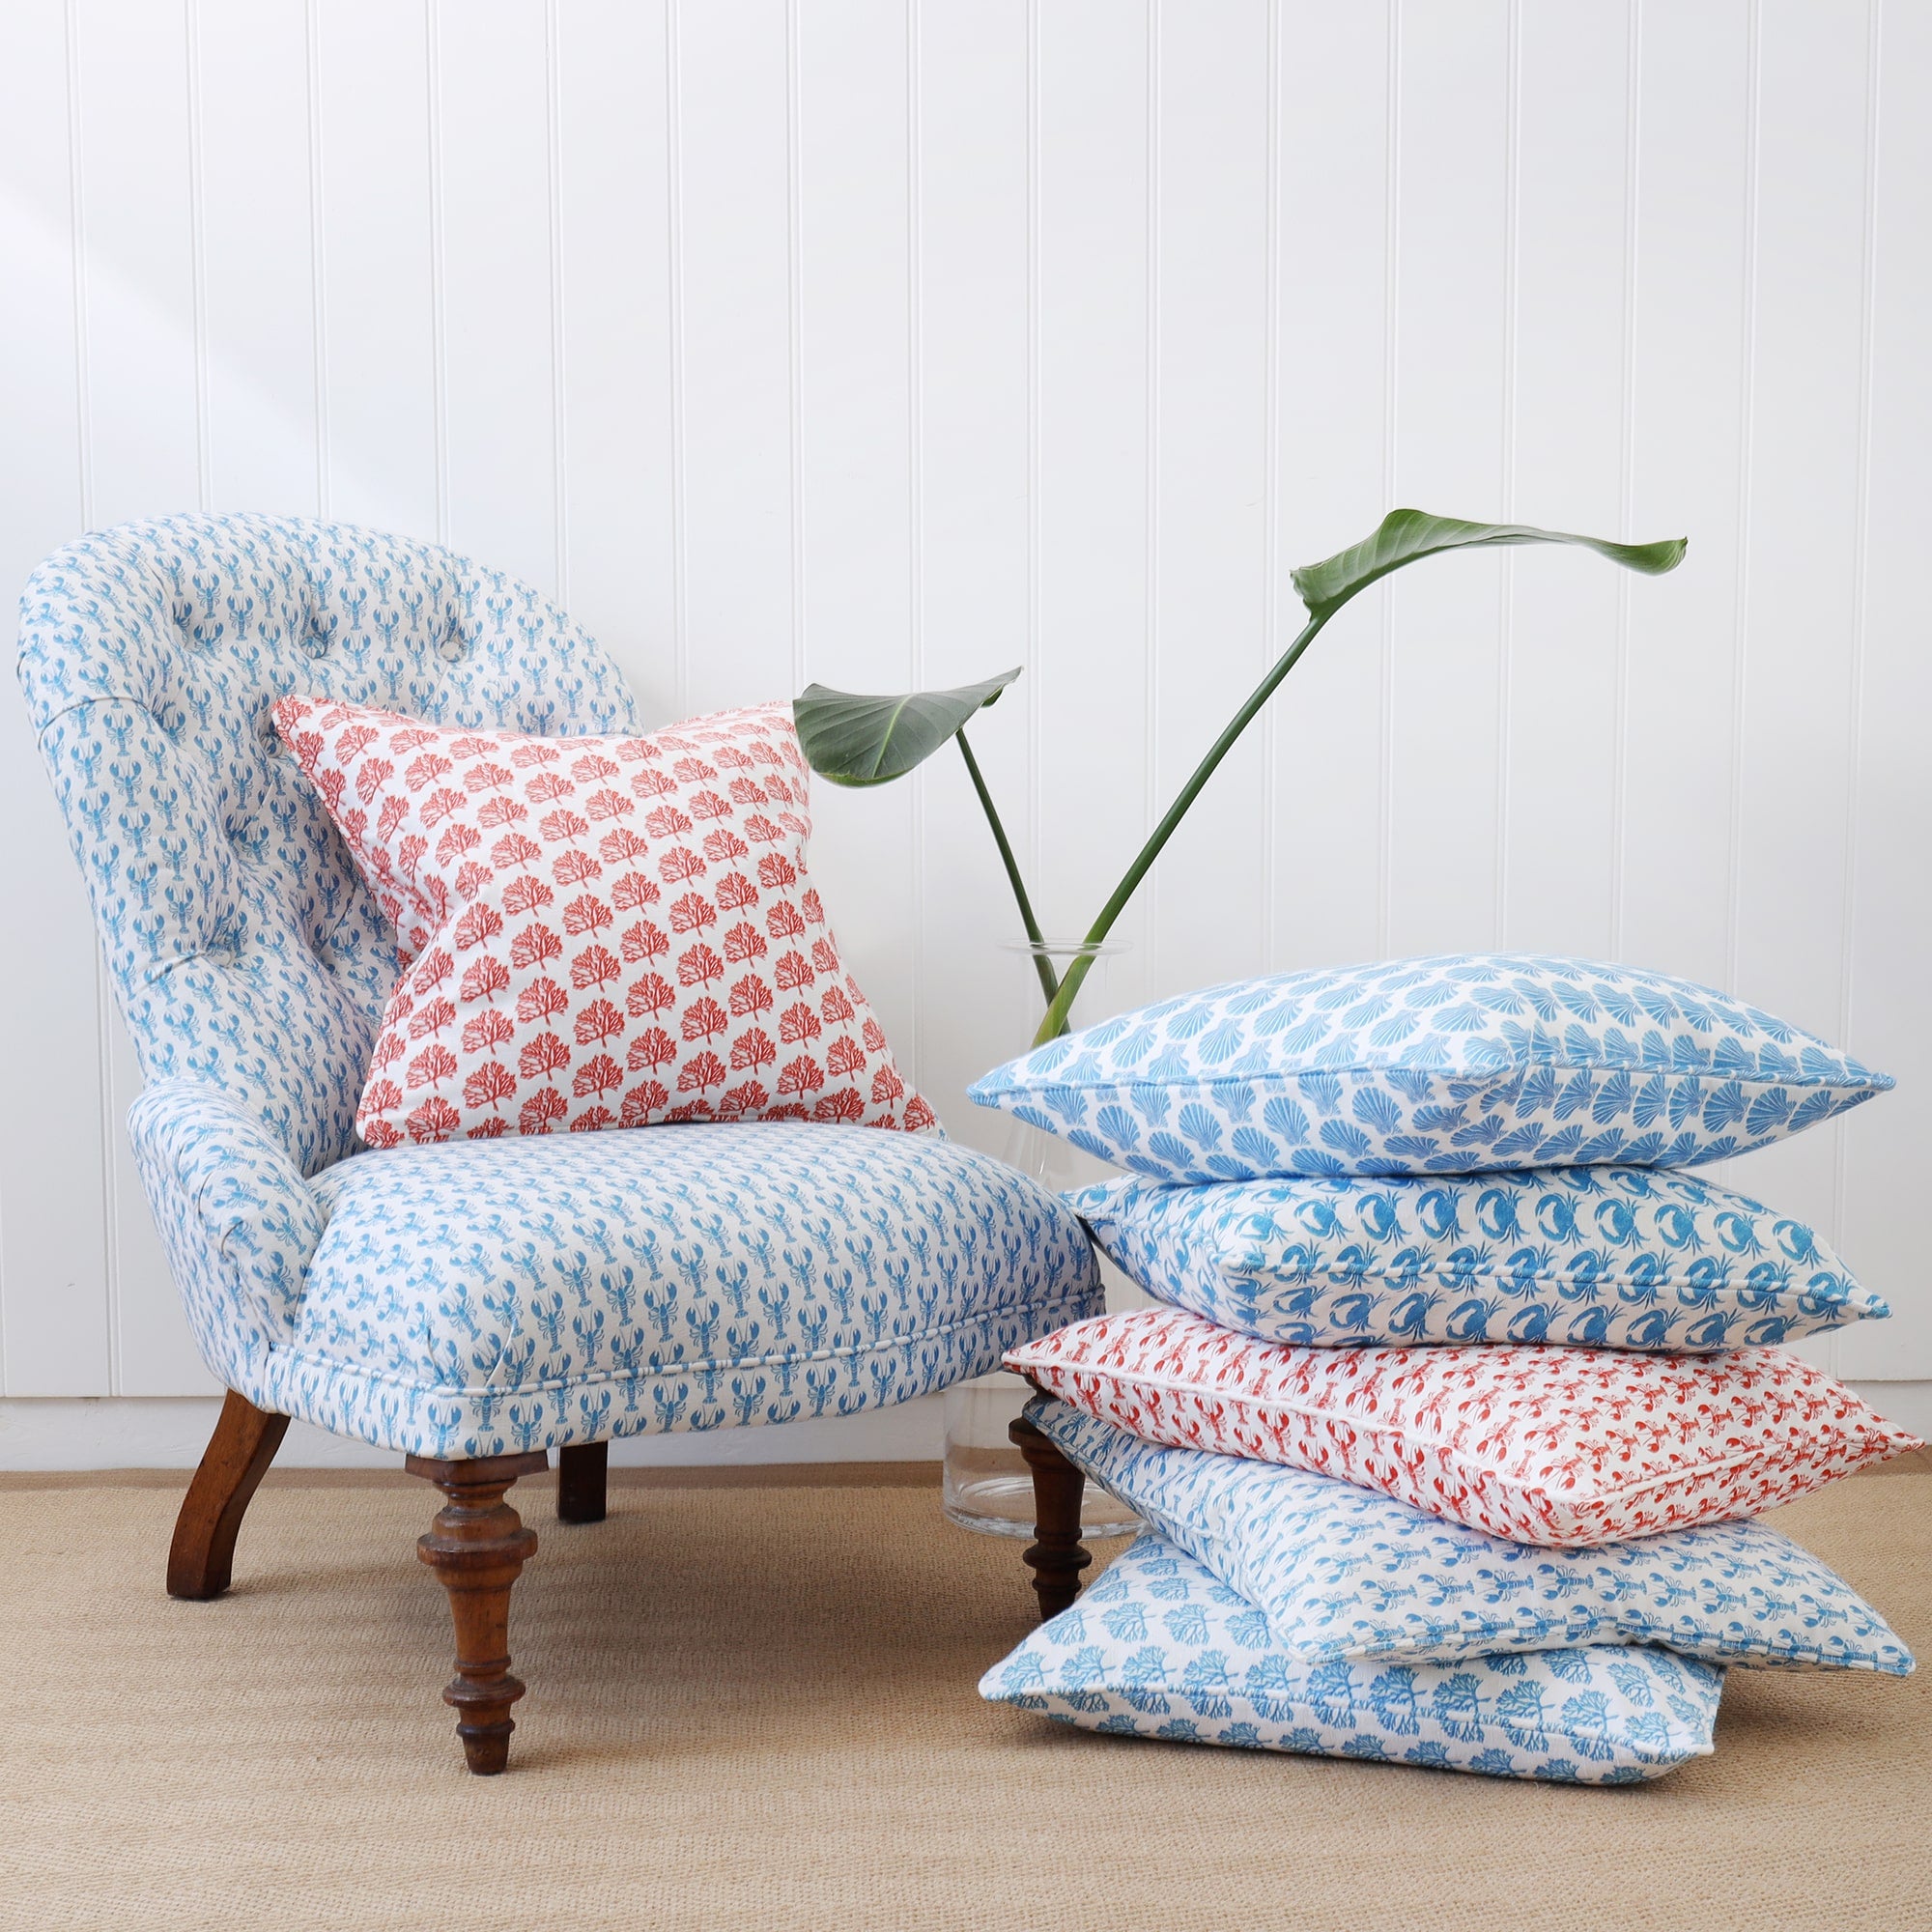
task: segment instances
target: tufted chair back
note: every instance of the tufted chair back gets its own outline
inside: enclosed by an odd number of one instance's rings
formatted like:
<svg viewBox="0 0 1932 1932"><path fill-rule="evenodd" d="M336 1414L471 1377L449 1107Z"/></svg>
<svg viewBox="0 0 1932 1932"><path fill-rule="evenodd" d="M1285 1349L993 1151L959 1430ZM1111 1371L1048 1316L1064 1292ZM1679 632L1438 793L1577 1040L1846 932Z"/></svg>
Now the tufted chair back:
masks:
<svg viewBox="0 0 1932 1932"><path fill-rule="evenodd" d="M634 724L633 703L616 666L588 636L529 587L435 546L342 525L248 515L186 515L118 526L65 547L34 571L23 593L18 676L88 889L111 976L149 1083L189 1075L219 1088L263 1122L307 1176L354 1151L353 1117L378 1023L395 975L394 940L322 806L274 734L268 707L282 695L311 693L443 722L566 735L621 731Z"/></svg>

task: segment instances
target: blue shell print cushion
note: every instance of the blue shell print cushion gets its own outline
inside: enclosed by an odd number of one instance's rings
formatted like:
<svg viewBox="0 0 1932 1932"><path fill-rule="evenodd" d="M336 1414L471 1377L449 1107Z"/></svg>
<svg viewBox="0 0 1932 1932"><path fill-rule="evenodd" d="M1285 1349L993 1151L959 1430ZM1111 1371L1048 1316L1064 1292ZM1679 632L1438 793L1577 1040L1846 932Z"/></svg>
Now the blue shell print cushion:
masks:
<svg viewBox="0 0 1932 1932"><path fill-rule="evenodd" d="M1421 1766L1559 1782L1620 1784L1652 1778L1710 1750L1723 1670L1655 1647L1611 1645L1468 1658L1445 1664L1302 1660L1275 1643L1264 1615L1176 1545L1151 1532L1140 1538L1073 1606L1038 1629L980 1681L983 1698L1101 1733Z"/></svg>
<svg viewBox="0 0 1932 1932"><path fill-rule="evenodd" d="M970 1096L1066 1139L1103 1159L1156 1179L1200 1183L1288 1176L1432 1174L1611 1163L1670 1168L1727 1158L1804 1130L1891 1087L1892 1080L1771 1014L1713 989L1641 969L1530 953L1447 955L1283 974L1179 995L1051 1042L981 1078Z"/></svg>

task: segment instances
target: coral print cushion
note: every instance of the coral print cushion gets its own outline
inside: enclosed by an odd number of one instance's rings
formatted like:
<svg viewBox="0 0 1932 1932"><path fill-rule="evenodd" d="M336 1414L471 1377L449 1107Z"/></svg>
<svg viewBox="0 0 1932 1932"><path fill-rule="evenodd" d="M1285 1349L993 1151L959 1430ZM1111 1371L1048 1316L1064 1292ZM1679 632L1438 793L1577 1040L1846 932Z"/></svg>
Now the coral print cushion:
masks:
<svg viewBox="0 0 1932 1932"><path fill-rule="evenodd" d="M1193 1187L1122 1179L1067 1196L1105 1253L1148 1294L1263 1339L1316 1346L1507 1342L1680 1351L1778 1344L1889 1312L1809 1226L1683 1171L1609 1166L1432 1177L1285 1178Z"/></svg>
<svg viewBox="0 0 1932 1932"><path fill-rule="evenodd" d="M1199 1448L1333 1475L1499 1537L1550 1548L1585 1548L1762 1512L1868 1464L1923 1445L1882 1421L1850 1390L1796 1356L1772 1348L1690 1358L1538 1347L1307 1349L1257 1341L1176 1309L1099 1315L1010 1351L1007 1363L1054 1397L1149 1441Z"/></svg>
<svg viewBox="0 0 1932 1932"><path fill-rule="evenodd" d="M1445 1664L1369 1663L1339 1659L1312 1664L1284 1650L1270 1636L1265 1618L1193 1558L1156 1534L1139 1538L1075 1605L1034 1633L980 1683L981 1697L1099 1733L1401 1764L1558 1782L1619 1784L1659 1776L1691 1757L1710 1753L1722 1670L1654 1648L1607 1646L1496 1655Z"/></svg>
<svg viewBox="0 0 1932 1932"><path fill-rule="evenodd" d="M384 711L294 696L274 705L276 726L322 796L368 885L396 928L401 975L384 1018L355 1126L370 1147L706 1120L792 1120L923 1130L936 1124L928 1103L907 1088L864 994L842 964L819 896L806 876L807 772L785 706L713 714L653 734L546 740L498 729L435 726Z"/></svg>
<svg viewBox="0 0 1932 1932"><path fill-rule="evenodd" d="M1148 1442L1061 1402L1040 1396L1024 1412L1082 1469L1264 1614L1276 1644L1305 1662L1346 1658L1430 1662L1605 1644L1653 1644L1716 1663L1910 1673L1915 1660L1879 1614L1824 1564L1760 1520L1727 1520L1587 1549L1553 1549L1499 1539L1329 1476L1244 1458Z"/></svg>
<svg viewBox="0 0 1932 1932"><path fill-rule="evenodd" d="M1501 953L1450 955L1285 974L1182 994L1051 1042L982 1078L971 1097L1065 1138L1100 1158L1157 1179L1196 1182L1297 1175L1403 1175L1614 1163L1669 1168L1723 1158L1800 1132L1893 1085L1823 1041L1724 993L1653 972L1560 957Z"/></svg>

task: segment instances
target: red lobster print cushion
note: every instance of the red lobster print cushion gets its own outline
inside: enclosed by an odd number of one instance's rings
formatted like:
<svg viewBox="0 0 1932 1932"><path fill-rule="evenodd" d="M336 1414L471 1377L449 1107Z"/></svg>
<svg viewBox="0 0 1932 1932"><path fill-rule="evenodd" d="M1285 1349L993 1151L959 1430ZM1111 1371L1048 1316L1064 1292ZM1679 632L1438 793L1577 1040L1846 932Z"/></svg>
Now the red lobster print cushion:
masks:
<svg viewBox="0 0 1932 1932"><path fill-rule="evenodd" d="M1157 1309L1094 1317L1009 1352L1006 1364L1062 1401L1147 1440L1289 1465L1384 1492L1420 1510L1522 1545L1586 1548L1719 1520L1748 1517L1921 1443L1878 1418L1851 1390L1776 1347L1687 1357L1546 1347L1305 1348L1257 1341L1179 1310Z"/></svg>
<svg viewBox="0 0 1932 1932"><path fill-rule="evenodd" d="M383 1020L355 1126L370 1147L696 1121L806 1121L922 1130L937 1124L928 1103L906 1087L865 995L842 965L818 895L807 879L808 774L785 705L715 714L650 734L545 740L503 730L437 726L387 712L303 696L274 705L275 724L328 808L367 883L397 930L401 975Z"/></svg>

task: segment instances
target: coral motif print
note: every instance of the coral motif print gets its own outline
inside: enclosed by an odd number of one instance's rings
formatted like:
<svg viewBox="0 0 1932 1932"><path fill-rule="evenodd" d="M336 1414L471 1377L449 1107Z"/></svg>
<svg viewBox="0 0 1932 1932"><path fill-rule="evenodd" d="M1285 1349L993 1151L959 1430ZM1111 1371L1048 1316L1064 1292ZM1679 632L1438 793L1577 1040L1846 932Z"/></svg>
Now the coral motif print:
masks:
<svg viewBox="0 0 1932 1932"><path fill-rule="evenodd" d="M1275 1642L1264 1615L1171 1541L1149 1533L1137 1540L1074 1605L1037 1631L980 1681L981 1697L1100 1733L1419 1766L1570 1783L1619 1784L1659 1776L1693 1756L1710 1753L1722 1669L1649 1647L1605 1646L1475 1657L1441 1665L1304 1661Z"/></svg>
<svg viewBox="0 0 1932 1932"><path fill-rule="evenodd" d="M785 706L714 714L657 733L554 741L499 730L445 727L333 700L292 696L274 705L275 724L323 797L374 895L396 927L402 973L383 1021L355 1124L370 1147L698 1121L790 1121L923 1130L936 1124L929 1105L904 1085L876 1016L841 960L818 895L806 876L807 772Z"/></svg>
<svg viewBox="0 0 1932 1932"><path fill-rule="evenodd" d="M1882 1421L1848 1388L1783 1350L1751 1348L1694 1359L1555 1348L1306 1349L1256 1341L1177 1309L1102 1315L1013 1350L1007 1363L1063 1401L1147 1440L1291 1465L1380 1491L1430 1513L1519 1543L1579 1548L1759 1513L1868 1464L1923 1445Z"/></svg>
<svg viewBox="0 0 1932 1932"><path fill-rule="evenodd" d="M1725 1158L1801 1132L1893 1085L1825 1042L1722 992L1653 972L1559 956L1497 953L1446 955L1283 974L1179 995L1051 1042L983 1077L970 1096L1065 1138L1100 1158L1157 1179L1199 1182L1300 1175L1408 1175L1603 1164L1674 1167Z"/></svg>

